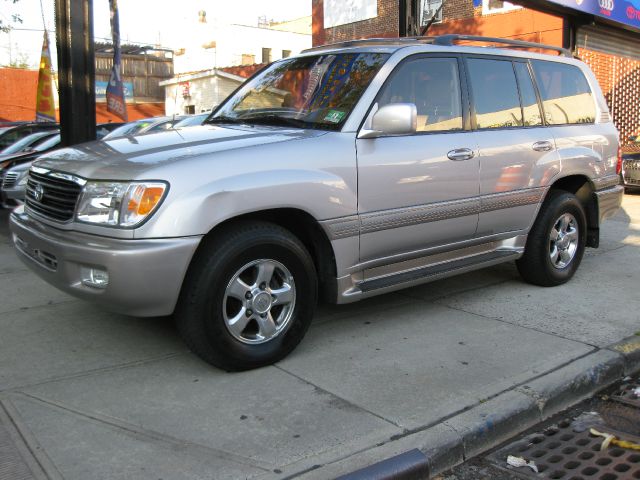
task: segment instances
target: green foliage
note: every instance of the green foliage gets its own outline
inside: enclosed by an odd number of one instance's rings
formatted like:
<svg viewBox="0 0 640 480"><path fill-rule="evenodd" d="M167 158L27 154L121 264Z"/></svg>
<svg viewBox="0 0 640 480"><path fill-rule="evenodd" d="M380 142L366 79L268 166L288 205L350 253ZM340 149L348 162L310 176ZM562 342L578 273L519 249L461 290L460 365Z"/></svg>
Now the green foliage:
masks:
<svg viewBox="0 0 640 480"><path fill-rule="evenodd" d="M0 31L5 33L10 31L11 29L12 28L10 24L5 23L4 19L0 17ZM22 19L19 15L15 14L11 14L11 22L14 23L22 23ZM9 2L13 4L17 3L20 0L4 0L4 3Z"/></svg>

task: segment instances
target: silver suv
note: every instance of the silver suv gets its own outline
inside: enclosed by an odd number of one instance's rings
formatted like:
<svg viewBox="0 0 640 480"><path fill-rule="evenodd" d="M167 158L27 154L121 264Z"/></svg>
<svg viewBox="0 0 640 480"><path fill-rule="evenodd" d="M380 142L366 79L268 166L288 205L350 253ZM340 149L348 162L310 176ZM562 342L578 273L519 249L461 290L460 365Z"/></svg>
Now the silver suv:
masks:
<svg viewBox="0 0 640 480"><path fill-rule="evenodd" d="M544 287L566 283L579 267L585 247L598 247L600 222L620 207L618 135L592 71L565 50L530 43L488 39L492 47L459 45L458 40L480 40L474 37L448 36L433 38L358 41L312 49L273 64L252 77L214 111L203 126L120 138L71 147L43 156L30 170L26 203L11 214L13 240L21 258L41 277L68 293L129 315L154 316L173 314L187 345L207 362L227 370L243 370L273 363L293 350L308 330L318 298L335 303L345 303L515 259L524 280ZM525 48L558 50L553 56L529 52Z"/></svg>

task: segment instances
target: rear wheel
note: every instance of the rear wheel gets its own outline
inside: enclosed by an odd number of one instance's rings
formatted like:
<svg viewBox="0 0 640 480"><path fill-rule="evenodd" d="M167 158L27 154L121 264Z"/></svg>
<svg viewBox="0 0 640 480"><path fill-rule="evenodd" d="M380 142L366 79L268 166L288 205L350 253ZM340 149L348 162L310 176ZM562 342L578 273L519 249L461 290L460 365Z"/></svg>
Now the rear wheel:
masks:
<svg viewBox="0 0 640 480"><path fill-rule="evenodd" d="M571 279L580 264L584 252L586 241L586 219L583 206L577 198L572 193L561 191L551 191L546 199L528 236L524 256L515 262L522 277L527 281L534 284L544 286L554 286L562 284Z"/></svg>
<svg viewBox="0 0 640 480"><path fill-rule="evenodd" d="M187 345L204 360L225 370L243 370L271 364L281 359L296 347L306 333L312 318L317 296L317 280L313 261L302 243L288 231L274 224L250 222L238 224L221 232L202 246L193 261L186 279L176 314L177 325Z"/></svg>

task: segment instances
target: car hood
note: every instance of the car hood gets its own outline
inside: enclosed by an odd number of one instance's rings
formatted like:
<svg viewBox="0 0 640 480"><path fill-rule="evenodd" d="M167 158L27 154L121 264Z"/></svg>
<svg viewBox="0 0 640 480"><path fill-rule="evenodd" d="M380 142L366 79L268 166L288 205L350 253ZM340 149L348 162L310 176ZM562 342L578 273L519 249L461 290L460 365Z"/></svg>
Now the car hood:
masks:
<svg viewBox="0 0 640 480"><path fill-rule="evenodd" d="M238 125L231 126L206 125L198 127L142 134L86 143L58 150L41 156L35 164L39 167L56 170L91 179L130 180L140 178L141 175L177 162L183 162L235 149L247 148L280 142L299 140L318 136L327 133L322 131L259 126Z"/></svg>

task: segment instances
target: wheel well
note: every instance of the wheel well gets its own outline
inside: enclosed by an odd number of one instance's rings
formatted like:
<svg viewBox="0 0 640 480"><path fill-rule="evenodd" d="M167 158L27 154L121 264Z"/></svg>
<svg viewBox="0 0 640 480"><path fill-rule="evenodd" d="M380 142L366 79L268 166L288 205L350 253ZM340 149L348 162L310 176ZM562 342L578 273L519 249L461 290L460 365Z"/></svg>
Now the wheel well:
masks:
<svg viewBox="0 0 640 480"><path fill-rule="evenodd" d="M587 246L597 248L599 244L599 219L597 199L594 193L594 188L588 177L581 175L574 175L561 178L551 185L551 190L561 190L569 192L575 195L582 204L585 212L587 223Z"/></svg>
<svg viewBox="0 0 640 480"><path fill-rule="evenodd" d="M336 295L335 291L336 287L335 282L337 271L335 256L330 242L326 234L314 217L301 210L289 208L281 208L253 212L228 219L214 227L205 237L215 236L221 229L230 227L235 223L240 221L255 220L274 223L287 230L297 237L304 245L312 256L318 277L320 292L320 298L335 302Z"/></svg>

